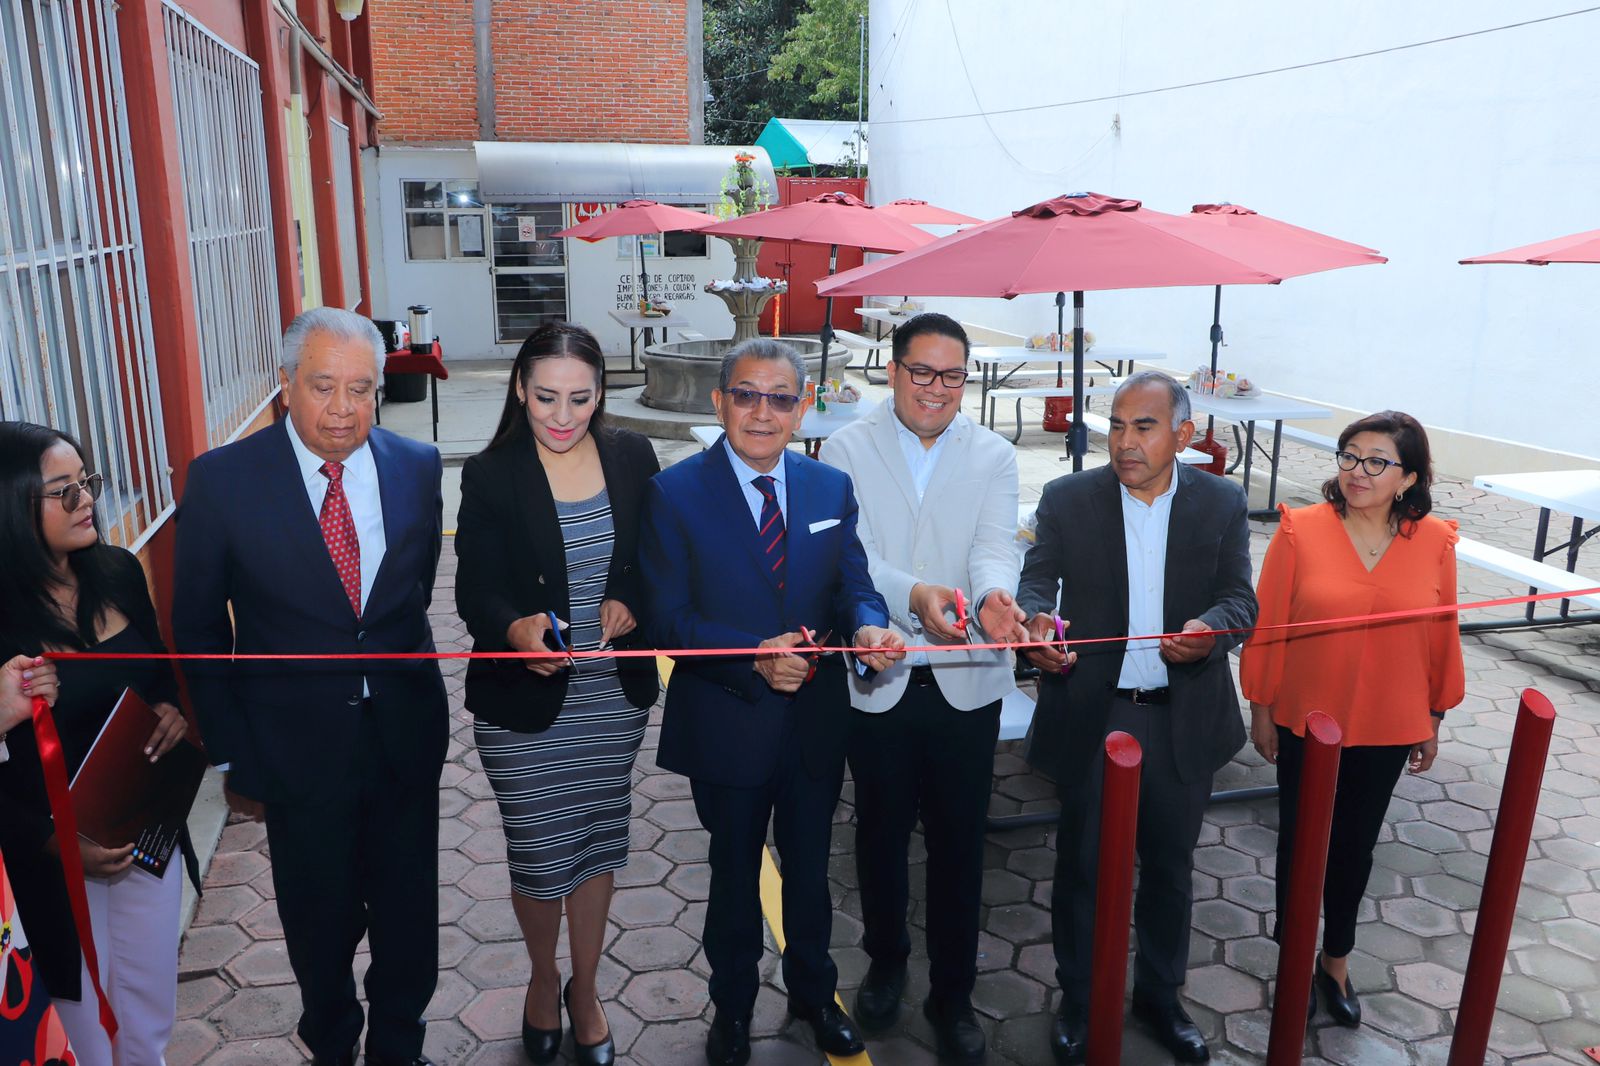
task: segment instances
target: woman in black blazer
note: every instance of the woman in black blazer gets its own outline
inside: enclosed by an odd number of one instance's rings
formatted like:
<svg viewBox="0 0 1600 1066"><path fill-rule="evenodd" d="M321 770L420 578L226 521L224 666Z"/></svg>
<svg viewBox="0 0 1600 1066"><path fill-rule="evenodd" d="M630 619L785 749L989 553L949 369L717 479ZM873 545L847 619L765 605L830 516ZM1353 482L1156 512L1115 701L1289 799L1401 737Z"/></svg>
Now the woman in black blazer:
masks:
<svg viewBox="0 0 1600 1066"><path fill-rule="evenodd" d="M640 435L603 424L603 358L593 335L579 326L557 323L540 327L525 341L514 363L504 411L491 445L464 465L457 533L457 607L478 652L637 647L641 604L637 559L639 514L646 484L660 467L649 441ZM516 912L533 966L524 1010L523 1042L532 1062L550 1063L562 1044L561 1003L566 1002L579 1064L610 1064L615 1052L595 983L615 871L628 860L632 767L659 687L653 658L471 661L466 676L465 706L473 713L480 757L502 811ZM556 948L563 908L568 921L573 973L559 999Z"/></svg>

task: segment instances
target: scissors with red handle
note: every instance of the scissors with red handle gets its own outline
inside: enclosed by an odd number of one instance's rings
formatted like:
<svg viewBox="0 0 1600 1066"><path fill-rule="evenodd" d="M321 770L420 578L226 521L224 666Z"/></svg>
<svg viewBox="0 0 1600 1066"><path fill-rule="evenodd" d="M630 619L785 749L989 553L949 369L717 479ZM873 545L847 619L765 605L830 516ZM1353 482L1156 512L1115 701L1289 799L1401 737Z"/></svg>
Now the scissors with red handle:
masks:
<svg viewBox="0 0 1600 1066"><path fill-rule="evenodd" d="M826 646L833 636L832 630L825 633L819 640L809 628L803 626L799 629L803 642L802 646L813 649L809 654L805 655L810 665L803 683L811 681L815 675L818 661L823 653L820 649Z"/></svg>
<svg viewBox="0 0 1600 1066"><path fill-rule="evenodd" d="M971 621L968 612L968 606L963 591L959 588L954 589L955 608L957 617L953 623L953 628L965 633Z"/></svg>

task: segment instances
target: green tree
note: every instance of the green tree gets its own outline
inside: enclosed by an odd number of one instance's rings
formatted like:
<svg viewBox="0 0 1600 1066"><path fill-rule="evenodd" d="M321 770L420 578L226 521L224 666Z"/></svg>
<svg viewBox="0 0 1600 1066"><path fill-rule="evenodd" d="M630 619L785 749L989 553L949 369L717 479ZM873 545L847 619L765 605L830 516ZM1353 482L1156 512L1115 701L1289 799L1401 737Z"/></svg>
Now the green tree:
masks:
<svg viewBox="0 0 1600 1066"><path fill-rule="evenodd" d="M793 81L808 87L811 101L824 107L828 113L820 117L854 117L860 92L860 18L867 13L867 0L807 0L806 9L786 35L782 49L772 60L769 76L774 82Z"/></svg>
<svg viewBox="0 0 1600 1066"><path fill-rule="evenodd" d="M705 35L703 58L705 75L711 95L705 110L705 140L712 144L751 144L771 117L802 118L832 117L837 109L812 102L810 85L797 80L773 81L767 76L774 57L783 47L787 34L796 27L806 5L805 0L705 0L703 8Z"/></svg>

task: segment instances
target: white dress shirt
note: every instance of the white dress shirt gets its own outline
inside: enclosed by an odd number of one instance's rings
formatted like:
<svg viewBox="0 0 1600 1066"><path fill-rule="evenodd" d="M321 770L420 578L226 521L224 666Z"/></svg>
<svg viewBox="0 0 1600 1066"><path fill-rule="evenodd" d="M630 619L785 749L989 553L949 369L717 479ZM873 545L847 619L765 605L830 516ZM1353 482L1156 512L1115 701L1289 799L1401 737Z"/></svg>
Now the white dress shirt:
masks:
<svg viewBox="0 0 1600 1066"><path fill-rule="evenodd" d="M386 550L380 491L376 467L369 445L364 443L343 462L342 484L356 530L360 554L360 600L363 612ZM286 419L288 436L295 454L313 514L320 517L322 507L330 480L320 471L325 461L310 451L298 435L292 416Z"/></svg>
<svg viewBox="0 0 1600 1066"><path fill-rule="evenodd" d="M1170 486L1150 504L1145 504L1120 485L1128 577L1128 634L1158 634L1164 631L1164 586L1167 544L1172 502L1178 485L1177 472L1174 468ZM1159 640L1128 642L1117 683L1119 688L1155 689L1168 686L1168 669L1159 654Z"/></svg>
<svg viewBox="0 0 1600 1066"><path fill-rule="evenodd" d="M788 525L786 483L784 455L780 455L779 461L772 471L765 474L751 467L740 458L724 437L723 444L735 476L740 483L755 526L759 529L761 512L765 499L753 483L756 478L764 476L773 477L775 484L774 489L778 506L787 531Z"/></svg>
<svg viewBox="0 0 1600 1066"><path fill-rule="evenodd" d="M912 484L920 507L945 445L955 426L954 419L930 446L925 446L922 438L903 424L896 413L892 418L902 455L912 476ZM907 662L910 667L931 665L928 653L919 651L908 654ZM912 644L925 644L924 629L919 618L912 614L915 623ZM969 611L976 612L976 606L969 603Z"/></svg>

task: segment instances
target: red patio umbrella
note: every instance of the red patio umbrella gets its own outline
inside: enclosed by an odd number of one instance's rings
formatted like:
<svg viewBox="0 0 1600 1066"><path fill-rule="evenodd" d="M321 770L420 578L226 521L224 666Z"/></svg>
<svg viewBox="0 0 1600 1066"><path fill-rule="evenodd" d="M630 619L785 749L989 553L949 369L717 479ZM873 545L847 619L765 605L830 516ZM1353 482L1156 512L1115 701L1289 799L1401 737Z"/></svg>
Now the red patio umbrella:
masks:
<svg viewBox="0 0 1600 1066"><path fill-rule="evenodd" d="M1551 263L1600 263L1600 228L1482 256L1459 260L1461 264L1481 264L1510 263L1532 265L1547 265Z"/></svg>
<svg viewBox="0 0 1600 1066"><path fill-rule="evenodd" d="M708 214L644 199L627 200L616 208L555 233L554 237L575 237L592 243L609 237L630 236L698 229L715 221L715 217ZM648 284L642 242L638 242L640 266L641 294L648 301Z"/></svg>
<svg viewBox="0 0 1600 1066"><path fill-rule="evenodd" d="M907 293L929 296L980 296L1010 298L1023 293L1056 292L1058 327L1064 334L1065 292L1074 292L1074 420L1071 438L1074 469L1081 469L1086 440L1083 412L1083 292L1089 290L1239 283L1277 283L1281 276L1213 249L1201 239L1206 231L1185 218L1143 208L1139 201L1084 193L1058 197L945 237L926 247L848 271L818 283L822 295L876 295Z"/></svg>
<svg viewBox="0 0 1600 1066"><path fill-rule="evenodd" d="M836 270L838 247L842 245L880 252L902 252L932 243L936 238L913 225L882 212L847 192L830 192L796 203L722 221L700 230L709 235L731 238L739 237L829 245L829 276ZM827 362L833 336L831 321L832 295L826 295L824 322L820 337L822 344L821 376L826 382Z"/></svg>
<svg viewBox="0 0 1600 1066"><path fill-rule="evenodd" d="M1189 219L1212 227L1216 232L1205 235L1209 246L1223 249L1243 260L1263 266L1271 273L1284 278L1354 266L1384 263L1388 260L1374 249L1344 241L1263 215L1240 205L1221 203L1193 205ZM1215 285L1214 317L1210 332L1211 352L1210 369L1213 375L1217 372L1218 350L1223 338L1220 315L1222 285ZM1208 441L1212 423L1208 420Z"/></svg>
<svg viewBox="0 0 1600 1066"><path fill-rule="evenodd" d="M876 210L916 225L967 225L979 223L982 219L939 207L919 199L903 198L878 206Z"/></svg>

